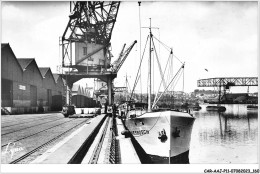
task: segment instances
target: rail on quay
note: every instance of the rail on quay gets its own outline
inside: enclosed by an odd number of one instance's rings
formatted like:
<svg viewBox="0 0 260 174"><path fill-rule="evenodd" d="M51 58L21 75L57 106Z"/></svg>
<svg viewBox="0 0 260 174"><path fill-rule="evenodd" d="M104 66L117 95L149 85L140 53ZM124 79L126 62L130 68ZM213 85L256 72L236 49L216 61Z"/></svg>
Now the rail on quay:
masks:
<svg viewBox="0 0 260 174"><path fill-rule="evenodd" d="M52 152L50 154L46 154L46 156L35 160L31 163L55 164L59 164L76 163L80 163L83 158L83 154L87 152L97 133L105 120L106 116L105 114L101 114L92 119L88 122L84 126L80 131L65 142L59 147L57 148Z"/></svg>

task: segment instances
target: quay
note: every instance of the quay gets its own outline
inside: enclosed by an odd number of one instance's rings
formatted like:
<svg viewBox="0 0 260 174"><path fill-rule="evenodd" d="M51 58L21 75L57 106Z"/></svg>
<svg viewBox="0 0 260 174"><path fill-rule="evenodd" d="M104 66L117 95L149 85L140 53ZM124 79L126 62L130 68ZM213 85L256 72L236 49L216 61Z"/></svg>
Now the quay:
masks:
<svg viewBox="0 0 260 174"><path fill-rule="evenodd" d="M78 117L66 118L60 113L48 113L44 114L40 114L10 115L2 117L2 143L2 163L21 164L25 164L29 163L36 164L75 164L79 163L94 164L139 164L141 163L137 152L134 147L130 138L127 138L120 133L125 130L122 120L116 117L112 117L105 114L101 114L88 117ZM5 153L14 148L20 148L20 152L15 152L11 158L11 153Z"/></svg>

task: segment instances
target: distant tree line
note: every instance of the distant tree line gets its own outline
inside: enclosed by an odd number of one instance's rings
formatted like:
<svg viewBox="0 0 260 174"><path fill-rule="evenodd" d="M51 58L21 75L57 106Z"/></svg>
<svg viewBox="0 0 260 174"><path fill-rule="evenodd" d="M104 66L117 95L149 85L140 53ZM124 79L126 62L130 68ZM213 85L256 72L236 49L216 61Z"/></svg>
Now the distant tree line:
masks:
<svg viewBox="0 0 260 174"><path fill-rule="evenodd" d="M162 108L173 108L177 106L181 106L186 103L187 104L194 104L198 102L198 99L196 98L191 98L187 99L183 97L179 98L173 97L175 96L168 94L164 94L157 103L156 105ZM130 98L130 94L127 94L127 97L126 96L126 94L120 93L115 93L114 98L114 102L118 104L124 103L126 100L127 99L129 102ZM148 95L146 94L133 94L132 99L133 101L138 102L147 103L148 99ZM151 100L153 103L155 96L155 94L152 94L151 96Z"/></svg>

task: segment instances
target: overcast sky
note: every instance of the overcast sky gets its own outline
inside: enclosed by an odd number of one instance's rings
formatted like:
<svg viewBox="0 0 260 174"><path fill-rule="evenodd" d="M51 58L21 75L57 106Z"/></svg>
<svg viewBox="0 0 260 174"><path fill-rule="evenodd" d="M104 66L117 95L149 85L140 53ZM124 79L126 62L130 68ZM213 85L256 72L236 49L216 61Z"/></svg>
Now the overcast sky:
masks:
<svg viewBox="0 0 260 174"><path fill-rule="evenodd" d="M149 18L152 18L152 25L160 30L154 30L154 35L167 45L173 48L173 52L181 61L186 62L185 75L185 91L190 92L197 88L197 79L220 77L255 77L258 75L257 58L257 2L247 2L142 2L141 7L141 23L143 28L149 26ZM10 43L11 47L18 58L35 58L39 67L51 67L52 72L56 73L56 67L61 64L61 54L59 47L59 38L63 33L69 20L69 2L2 2L2 43ZM117 79L115 79L115 86L123 86L126 73L130 76L129 80L132 88L140 58L139 55L139 8L137 2L122 2L119 9L117 20L111 38L113 58L117 58L123 44L130 45L134 40L138 41L120 70ZM163 68L168 57L167 53L163 53L163 46L159 47ZM148 29L142 29L142 48L148 33ZM145 89L147 75L142 75L142 82ZM243 92L247 92L247 88L243 88L233 87L232 91L239 89ZM157 86L159 83L159 72L155 76ZM258 88L251 88L253 93ZM142 69L148 69L146 64ZM174 60L177 66L178 61Z"/></svg>

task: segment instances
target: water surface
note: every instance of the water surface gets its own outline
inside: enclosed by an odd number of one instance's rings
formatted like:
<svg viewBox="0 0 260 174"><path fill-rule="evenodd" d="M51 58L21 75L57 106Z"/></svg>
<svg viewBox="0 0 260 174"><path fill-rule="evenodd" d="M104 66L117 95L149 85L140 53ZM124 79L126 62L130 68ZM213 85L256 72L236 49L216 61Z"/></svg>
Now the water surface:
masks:
<svg viewBox="0 0 260 174"><path fill-rule="evenodd" d="M246 105L238 104L230 104L225 106L227 110L223 113L219 113L215 111L206 111L206 105L202 105L202 109L199 111L194 111L193 113L196 118L193 128L191 140L190 154L189 156L191 164L208 163L208 164L217 163L226 163L224 164L233 163L231 164L246 163L258 163L258 110L247 110Z"/></svg>

